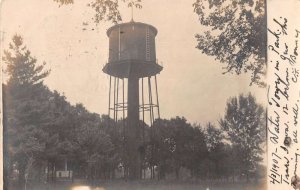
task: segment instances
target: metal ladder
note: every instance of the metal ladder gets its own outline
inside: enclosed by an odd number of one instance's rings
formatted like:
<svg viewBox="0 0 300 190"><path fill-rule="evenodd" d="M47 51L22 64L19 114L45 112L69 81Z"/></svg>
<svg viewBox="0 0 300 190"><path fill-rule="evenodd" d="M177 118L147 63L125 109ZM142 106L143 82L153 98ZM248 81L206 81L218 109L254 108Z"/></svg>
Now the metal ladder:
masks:
<svg viewBox="0 0 300 190"><path fill-rule="evenodd" d="M149 27L147 27L146 30L146 61L150 61L150 34Z"/></svg>

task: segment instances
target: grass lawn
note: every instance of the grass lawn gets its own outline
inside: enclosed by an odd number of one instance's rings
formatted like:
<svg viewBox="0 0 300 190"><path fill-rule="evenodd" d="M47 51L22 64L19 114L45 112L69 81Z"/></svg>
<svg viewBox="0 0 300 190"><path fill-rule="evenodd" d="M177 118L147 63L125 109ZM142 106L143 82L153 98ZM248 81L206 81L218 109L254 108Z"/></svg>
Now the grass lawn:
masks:
<svg viewBox="0 0 300 190"><path fill-rule="evenodd" d="M172 181L174 182L168 181L150 181L134 182L116 181L111 182L100 182L96 185L90 186L86 184L77 182L71 185L69 184L64 184L58 183L54 185L49 185L48 188L44 185L36 186L30 186L26 189L31 190L265 190L266 188L264 184L262 183L257 184L253 183L245 184L247 183L234 183L236 184L228 183L222 183L212 184L206 183L206 184L198 182L182 182Z"/></svg>

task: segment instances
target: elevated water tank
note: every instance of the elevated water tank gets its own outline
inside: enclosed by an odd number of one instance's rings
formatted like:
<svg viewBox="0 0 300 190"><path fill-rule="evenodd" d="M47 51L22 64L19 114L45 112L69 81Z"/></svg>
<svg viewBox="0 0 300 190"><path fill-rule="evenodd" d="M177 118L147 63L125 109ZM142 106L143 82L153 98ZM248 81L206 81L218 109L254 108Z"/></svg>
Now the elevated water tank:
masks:
<svg viewBox="0 0 300 190"><path fill-rule="evenodd" d="M134 76L138 78L147 77L152 76L158 74L162 70L161 66L157 64L156 60L155 43L155 38L157 34L157 29L154 27L144 23L136 22L131 22L118 24L108 29L107 34L109 38L109 57L108 62L103 69L104 72L110 75L120 78L127 78L130 76Z"/></svg>

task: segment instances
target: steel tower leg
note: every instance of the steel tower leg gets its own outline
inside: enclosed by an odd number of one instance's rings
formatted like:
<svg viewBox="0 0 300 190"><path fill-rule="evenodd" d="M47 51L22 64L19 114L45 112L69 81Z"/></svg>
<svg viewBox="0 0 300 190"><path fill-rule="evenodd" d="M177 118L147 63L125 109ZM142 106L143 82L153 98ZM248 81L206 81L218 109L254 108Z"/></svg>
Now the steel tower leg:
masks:
<svg viewBox="0 0 300 190"><path fill-rule="evenodd" d="M157 82L157 78L155 74L155 83L156 95L157 105L158 119L160 119L160 113L159 104L158 91Z"/></svg>
<svg viewBox="0 0 300 190"><path fill-rule="evenodd" d="M108 103L109 101L108 105L109 103L108 108L108 118L107 123L108 121L107 125L110 126L110 117L111 103L111 75L109 78L109 99Z"/></svg>
<svg viewBox="0 0 300 190"><path fill-rule="evenodd" d="M117 78L117 82L116 91L117 89L116 96L116 107L115 105L116 111L116 121L115 119L116 125L118 121L118 117L119 105L118 98L119 100L118 96L119 98L119 78Z"/></svg>
<svg viewBox="0 0 300 190"><path fill-rule="evenodd" d="M114 122L116 121L116 77L114 77L114 87L113 102L113 107L114 113L113 111L114 114L114 118L113 116ZM115 122L114 124L115 126Z"/></svg>

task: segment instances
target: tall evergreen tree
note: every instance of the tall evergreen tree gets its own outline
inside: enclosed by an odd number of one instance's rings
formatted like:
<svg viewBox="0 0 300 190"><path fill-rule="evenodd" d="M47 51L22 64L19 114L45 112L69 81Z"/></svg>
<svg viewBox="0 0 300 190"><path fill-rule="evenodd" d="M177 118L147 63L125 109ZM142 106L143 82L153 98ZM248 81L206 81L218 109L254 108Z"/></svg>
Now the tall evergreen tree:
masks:
<svg viewBox="0 0 300 190"><path fill-rule="evenodd" d="M48 107L47 100L49 98L47 89L43 84L43 80L50 72L44 70L45 63L37 66L37 60L31 56L31 52L26 47L21 36L15 34L9 46L9 50L5 50L3 60L6 65L6 72L9 77L4 89L4 109L5 113L4 118L4 148L8 154L5 157L9 163L6 175L9 177L9 173L12 168L12 164L16 162L19 172L19 178L20 186L25 187L28 174L34 158L39 157L45 146L44 139L45 135L43 132L42 128L46 118L45 111Z"/></svg>

